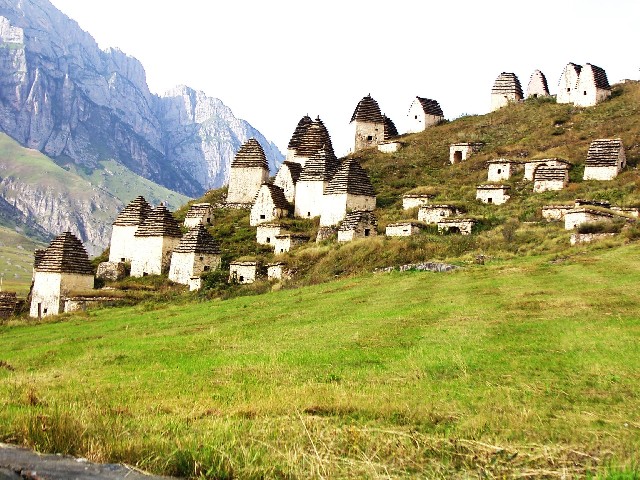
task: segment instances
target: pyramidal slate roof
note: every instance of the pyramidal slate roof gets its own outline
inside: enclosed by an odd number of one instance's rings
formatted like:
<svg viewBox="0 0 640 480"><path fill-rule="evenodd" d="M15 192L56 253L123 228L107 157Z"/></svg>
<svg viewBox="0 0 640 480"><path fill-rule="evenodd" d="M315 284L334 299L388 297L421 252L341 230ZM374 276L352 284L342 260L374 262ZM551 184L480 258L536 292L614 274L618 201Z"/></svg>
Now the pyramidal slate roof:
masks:
<svg viewBox="0 0 640 480"><path fill-rule="evenodd" d="M152 207L146 201L143 196L138 196L125 207L119 214L113 224L119 226L136 226L142 224L152 211Z"/></svg>
<svg viewBox="0 0 640 480"><path fill-rule="evenodd" d="M68 273L86 275L93 275L94 273L87 253L82 243L76 236L69 232L65 232L55 238L37 262L36 272Z"/></svg>
<svg viewBox="0 0 640 480"><path fill-rule="evenodd" d="M528 86L528 96L531 96L535 94L548 96L549 92L548 83L546 77L543 72L539 70L535 70L531 76Z"/></svg>
<svg viewBox="0 0 640 480"><path fill-rule="evenodd" d="M304 115L298 123L290 140L288 145L288 149L297 149L299 146L302 138L308 126L312 124L312 119L308 115Z"/></svg>
<svg viewBox="0 0 640 480"><path fill-rule="evenodd" d="M594 167L610 167L617 166L619 159L620 152L624 149L622 141L619 139L598 139L592 142L587 153L587 158L585 162L585 166Z"/></svg>
<svg viewBox="0 0 640 480"><path fill-rule="evenodd" d="M390 118L385 115L383 115L384 129L384 140L388 140L392 137L394 137L398 136L398 132L394 123Z"/></svg>
<svg viewBox="0 0 640 480"><path fill-rule="evenodd" d="M375 215L373 212L356 210L347 213L344 219L341 223L338 229L340 231L351 231L356 229L358 225L362 224L366 224L377 228L378 223Z"/></svg>
<svg viewBox="0 0 640 480"><path fill-rule="evenodd" d="M562 181L566 180L568 169L566 165L558 166L552 166L542 165L535 170L534 181Z"/></svg>
<svg viewBox="0 0 640 480"><path fill-rule="evenodd" d="M260 189L264 188L268 189L273 202L276 208L287 210L291 208L290 204L287 200L285 196L283 188L277 186L270 183L263 183ZM259 191L256 195L256 199L259 195Z"/></svg>
<svg viewBox="0 0 640 480"><path fill-rule="evenodd" d="M178 245L174 250L175 253L195 253L216 254L220 254L220 246L213 236L211 235L203 224L199 224L192 228L183 236Z"/></svg>
<svg viewBox="0 0 640 480"><path fill-rule="evenodd" d="M355 195L376 196L368 175L357 160L351 158L343 161L338 170L329 183L326 192L328 194L342 194L346 193Z"/></svg>
<svg viewBox="0 0 640 480"><path fill-rule="evenodd" d="M383 117L378 103L369 94L365 97L363 97L356 107L352 116L350 122L357 121L379 123L383 123Z"/></svg>
<svg viewBox="0 0 640 480"><path fill-rule="evenodd" d="M416 98L419 102L425 114L436 116L444 116L443 112L438 102L435 100L416 96Z"/></svg>
<svg viewBox="0 0 640 480"><path fill-rule="evenodd" d="M308 159L303 167L298 181L329 181L339 167L339 162L330 146L325 145Z"/></svg>
<svg viewBox="0 0 640 480"><path fill-rule="evenodd" d="M160 237L165 236L178 238L183 237L178 223L169 210L162 204L160 204L154 209L152 211L144 222L139 227L135 234L136 237Z"/></svg>
<svg viewBox="0 0 640 480"><path fill-rule="evenodd" d="M584 67L584 69L589 69L592 71L595 85L597 88L606 89L611 89L605 70L600 67L587 63Z"/></svg>
<svg viewBox="0 0 640 480"><path fill-rule="evenodd" d="M522 88L520 82L518 78L514 73L502 72L498 77L494 83L492 90L492 94L516 94L523 98L523 93Z"/></svg>
<svg viewBox="0 0 640 480"><path fill-rule="evenodd" d="M282 166L288 168L289 171L293 182L295 184L298 180L300 176L302 169L302 165L296 162L294 162L286 161L282 163Z"/></svg>
<svg viewBox="0 0 640 480"><path fill-rule="evenodd" d="M269 169L268 163L263 148L255 138L251 138L242 145L231 164L231 168L262 168Z"/></svg>
<svg viewBox="0 0 640 480"><path fill-rule="evenodd" d="M296 149L296 154L308 157L312 156L324 148L326 148L333 156L334 153L329 133L321 119L318 116L306 129L300 139L299 145Z"/></svg>
<svg viewBox="0 0 640 480"><path fill-rule="evenodd" d="M186 214L185 218L200 218L208 214L211 208L211 203L198 203L196 204L192 204Z"/></svg>

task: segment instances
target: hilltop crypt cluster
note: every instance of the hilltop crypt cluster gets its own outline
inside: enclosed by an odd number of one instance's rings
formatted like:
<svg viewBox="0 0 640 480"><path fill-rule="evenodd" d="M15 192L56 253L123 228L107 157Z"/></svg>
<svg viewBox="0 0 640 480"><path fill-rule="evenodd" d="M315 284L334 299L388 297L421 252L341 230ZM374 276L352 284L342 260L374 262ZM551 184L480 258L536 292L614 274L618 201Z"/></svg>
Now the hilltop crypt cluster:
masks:
<svg viewBox="0 0 640 480"><path fill-rule="evenodd" d="M202 274L221 268L220 245L208 231L216 208L238 208L250 210L250 225L256 227L256 243L272 246L278 255L311 240L309 236L286 232L278 220L286 217L309 218L319 217L318 241L336 236L340 242L377 235L377 225L375 214L376 196L367 173L355 158L337 159L329 133L321 120L305 116L298 122L288 146L286 159L271 182L265 152L254 138L242 145L231 164L227 198L221 206L201 203L191 205L184 220L185 233L163 203L154 208L139 196L125 207L113 223L109 259L98 267L98 277L114 280L123 278L130 263L130 276L137 277L167 273L171 281L189 286L191 290L200 289ZM30 315L38 318L84 308L89 304L103 300L99 297L72 294L94 288L94 273L84 246L73 234L66 232L54 239L47 249L35 253ZM524 169L523 179L534 182L534 192L563 189L568 184L570 162L555 158L520 162L508 159L495 159L488 162L488 183L477 186L476 198L485 203L502 204L510 198L509 186L499 184ZM407 236L415 234L426 224L437 224L438 230L470 235L476 220L464 216L465 209L459 205L431 204L432 195L407 195L402 198L404 209L418 208L418 220L391 224L386 227L386 236ZM377 102L368 94L357 105L351 118L354 129L354 151L376 146L381 152L394 152L401 147L395 125L381 110ZM590 107L606 99L612 92L604 70L588 63L583 67L570 62L561 76L557 101ZM585 164L584 179L611 180L626 166L624 147L619 139L598 139L591 144ZM564 219L566 228L571 229L585 222L621 215L638 218L638 210L599 205L594 209L592 203L578 200L575 206L549 206L542 210L547 221ZM230 263L229 280L248 284L265 275L270 279L279 279L286 275L283 262L263 265L256 261L239 261ZM417 96L409 108L410 134L444 122L444 115L437 101ZM502 73L496 80L491 93L492 111L523 99L520 82L514 73ZM450 148L450 164L462 162L483 148L482 142L452 144ZM528 97L550 96L545 76L537 69L529 82Z"/></svg>

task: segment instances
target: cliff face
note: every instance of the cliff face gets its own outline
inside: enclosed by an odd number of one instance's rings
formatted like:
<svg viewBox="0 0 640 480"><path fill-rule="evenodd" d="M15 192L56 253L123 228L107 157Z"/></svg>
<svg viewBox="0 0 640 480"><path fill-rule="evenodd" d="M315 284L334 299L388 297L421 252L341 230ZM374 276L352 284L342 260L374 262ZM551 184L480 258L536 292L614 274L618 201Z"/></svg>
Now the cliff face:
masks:
<svg viewBox="0 0 640 480"><path fill-rule="evenodd" d="M101 51L93 38L46 0L0 0L0 129L24 146L37 149L61 164L71 162L89 169L100 168L99 160L115 159L136 173L157 183L190 196L198 196L208 189L221 186L227 179L230 162L240 145L253 135L261 142L273 169L283 158L278 149L245 121L235 118L231 110L220 101L182 86L163 96L152 95L147 87L145 70L139 61L115 49Z"/></svg>

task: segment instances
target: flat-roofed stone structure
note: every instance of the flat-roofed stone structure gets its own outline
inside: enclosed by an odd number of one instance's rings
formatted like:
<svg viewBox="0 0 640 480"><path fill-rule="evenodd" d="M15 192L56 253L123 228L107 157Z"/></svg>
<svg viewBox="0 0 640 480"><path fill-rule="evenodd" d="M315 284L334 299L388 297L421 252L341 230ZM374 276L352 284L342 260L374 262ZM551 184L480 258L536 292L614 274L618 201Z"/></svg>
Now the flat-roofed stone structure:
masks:
<svg viewBox="0 0 640 480"><path fill-rule="evenodd" d="M577 89L579 76L582 69L580 65L570 62L566 66L561 75L559 82L559 89L556 98L557 103L573 103L575 98Z"/></svg>
<svg viewBox="0 0 640 480"><path fill-rule="evenodd" d="M300 147L307 129L313 122L311 118L306 114L298 123L288 144L286 159L287 162L295 162L301 164L305 163L298 156L298 150Z"/></svg>
<svg viewBox="0 0 640 480"><path fill-rule="evenodd" d="M275 236L274 247L274 253L278 254L283 253L289 252L292 248L309 242L310 238L308 235L295 233L282 233Z"/></svg>
<svg viewBox="0 0 640 480"><path fill-rule="evenodd" d="M547 80L544 74L539 70L535 70L531 76L530 79L527 90L527 98L547 97L550 95Z"/></svg>
<svg viewBox="0 0 640 480"><path fill-rule="evenodd" d="M468 142L464 143L458 143L450 145L450 163L454 164L462 162L466 160L474 153L476 153L481 150L484 145L482 142Z"/></svg>
<svg viewBox="0 0 640 480"><path fill-rule="evenodd" d="M524 97L521 85L519 79L514 73L502 72L495 81L491 93L491 111L497 110L511 103L516 103L522 100Z"/></svg>
<svg viewBox="0 0 640 480"><path fill-rule="evenodd" d="M442 219L448 217L453 217L461 214L462 212L460 208L453 205L442 204L438 205L429 205L421 206L418 211L418 220L427 224L437 224Z"/></svg>
<svg viewBox="0 0 640 480"><path fill-rule="evenodd" d="M285 218L293 211L293 207L286 199L283 189L275 185L268 183L264 183L260 188L257 194L250 212L250 225L255 226L264 222L270 222L279 218Z"/></svg>
<svg viewBox="0 0 640 480"><path fill-rule="evenodd" d="M611 180L615 178L626 165L626 156L624 146L620 138L616 139L599 139L592 142L589 148L586 161L583 180Z"/></svg>
<svg viewBox="0 0 640 480"><path fill-rule="evenodd" d="M220 245L208 231L204 225L200 223L189 230L182 238L172 253L168 279L174 282L185 285L190 285L191 279L195 277L199 278L204 273L219 269L221 265L221 256Z"/></svg>
<svg viewBox="0 0 640 480"><path fill-rule="evenodd" d="M560 167L564 165L568 170L571 166L571 162L557 158L549 158L547 159L532 160L525 162L524 173L524 180L533 181L536 169L541 166L551 166Z"/></svg>
<svg viewBox="0 0 640 480"><path fill-rule="evenodd" d="M178 222L164 205L160 204L149 215L145 221L137 230L134 244L136 252L131 265L131 277L141 277L147 275L159 275L168 271L171 259L171 253L183 237Z"/></svg>
<svg viewBox="0 0 640 480"><path fill-rule="evenodd" d="M582 69L579 75L573 104L583 107L588 107L597 105L611 96L611 90L605 70L600 67L587 63Z"/></svg>
<svg viewBox="0 0 640 480"><path fill-rule="evenodd" d="M267 280L279 280L288 279L289 275L285 272L286 264L282 262L274 262L276 263L271 263L267 265Z"/></svg>
<svg viewBox="0 0 640 480"><path fill-rule="evenodd" d="M275 186L279 187L283 190L285 197L289 203L293 204L295 201L295 189L302 170L302 165L296 162L286 161L280 166L273 183Z"/></svg>
<svg viewBox="0 0 640 480"><path fill-rule="evenodd" d="M435 194L406 194L402 196L403 202L403 209L407 210L425 205L427 205L435 198Z"/></svg>
<svg viewBox="0 0 640 480"><path fill-rule="evenodd" d="M377 227L378 225L376 217L374 213L370 211L352 211L347 213L344 219L339 226L337 238L338 242L347 242L359 238L365 238L375 236L377 236Z"/></svg>
<svg viewBox="0 0 640 480"><path fill-rule="evenodd" d="M572 230L585 223L588 223L602 221L610 221L614 218L612 214L602 211L585 207L581 207L579 208L575 208L566 212L564 216L565 228L567 230Z"/></svg>
<svg viewBox="0 0 640 480"><path fill-rule="evenodd" d="M296 194L294 212L294 216L302 218L309 218L320 216L322 212L325 191L330 181L339 167L340 163L329 145L325 145L322 149L308 159L303 168L296 186Z"/></svg>
<svg viewBox="0 0 640 480"><path fill-rule="evenodd" d="M263 268L259 261L236 261L230 263L229 283L250 284L255 282L263 277Z"/></svg>
<svg viewBox="0 0 640 480"><path fill-rule="evenodd" d="M255 138L251 138L241 146L234 159L231 163L227 199L227 204L239 204L249 206L252 204L257 192L262 184L267 182L269 178L269 166L263 148Z"/></svg>
<svg viewBox="0 0 640 480"><path fill-rule="evenodd" d="M430 126L434 126L444 121L444 115L442 109L436 100L416 96L410 106L408 114L408 125L409 123L408 133L415 133L423 131Z"/></svg>
<svg viewBox="0 0 640 480"><path fill-rule="evenodd" d="M522 168L522 163L513 160L502 158L489 160L487 163L488 170L487 181L492 182L499 182L509 180L513 174L514 174Z"/></svg>
<svg viewBox="0 0 640 480"><path fill-rule="evenodd" d="M283 232L284 227L278 223L262 223L257 226L256 237L256 243L263 245L273 245L275 241L275 237Z"/></svg>
<svg viewBox="0 0 640 480"><path fill-rule="evenodd" d="M474 226L476 222L476 220L468 218L441 218L437 223L438 233L458 233L462 235L471 235Z"/></svg>
<svg viewBox="0 0 640 480"><path fill-rule="evenodd" d="M616 235L615 233L589 233L583 234L577 233L573 233L570 238L570 244L574 245L593 242L603 240L607 238L610 238Z"/></svg>
<svg viewBox="0 0 640 480"><path fill-rule="evenodd" d="M369 94L360 100L353 113L350 122L354 129L354 151L356 151L375 146L398 135L397 129L391 119L382 114L379 105Z"/></svg>
<svg viewBox="0 0 640 480"><path fill-rule="evenodd" d="M392 223L387 225L385 231L385 235L389 237L400 237L411 236L419 233L423 229L422 224L417 223L409 221L399 222Z"/></svg>
<svg viewBox="0 0 640 480"><path fill-rule="evenodd" d="M135 252L135 235L140 225L144 222L151 212L152 208L142 196L138 196L125 207L118 215L113 224L111 239L110 243L109 262L117 263L131 262Z"/></svg>
<svg viewBox="0 0 640 480"><path fill-rule="evenodd" d="M196 226L201 223L207 226L213 225L213 219L214 207L209 203L195 203L190 206L188 211L187 211L183 225L187 228L191 228Z"/></svg>
<svg viewBox="0 0 640 480"><path fill-rule="evenodd" d="M65 232L53 240L38 260L35 268L30 309L30 316L34 318L40 318L63 313L64 309L64 299L72 292L94 289L94 273L87 253L81 241L70 232Z"/></svg>
<svg viewBox="0 0 640 480"><path fill-rule="evenodd" d="M543 218L548 221L557 221L564 220L565 213L573 209L576 207L573 205L544 205L541 212Z"/></svg>
<svg viewBox="0 0 640 480"><path fill-rule="evenodd" d="M499 205L506 203L510 198L511 187L508 185L497 185L485 184L477 186L476 191L476 199L481 200L483 203Z"/></svg>
<svg viewBox="0 0 640 480"><path fill-rule="evenodd" d="M344 219L348 211L355 210L371 211L375 209L376 203L376 196L367 173L356 159L346 158L341 164L338 170L327 185L325 194L322 200L322 206L320 222L320 226L331 226L336 225Z"/></svg>
<svg viewBox="0 0 640 480"><path fill-rule="evenodd" d="M558 191L563 189L569 184L569 171L568 167L565 163L564 165L556 166L541 165L535 170L534 179L533 191L537 193L548 191Z"/></svg>
<svg viewBox="0 0 640 480"><path fill-rule="evenodd" d="M614 206L610 208L613 212L614 212L636 218L640 218L640 208L638 207L624 207Z"/></svg>
<svg viewBox="0 0 640 480"><path fill-rule="evenodd" d="M392 141L387 141L380 143L377 147L380 152L385 153L394 153L400 150L401 146L402 146L400 142L391 140Z"/></svg>

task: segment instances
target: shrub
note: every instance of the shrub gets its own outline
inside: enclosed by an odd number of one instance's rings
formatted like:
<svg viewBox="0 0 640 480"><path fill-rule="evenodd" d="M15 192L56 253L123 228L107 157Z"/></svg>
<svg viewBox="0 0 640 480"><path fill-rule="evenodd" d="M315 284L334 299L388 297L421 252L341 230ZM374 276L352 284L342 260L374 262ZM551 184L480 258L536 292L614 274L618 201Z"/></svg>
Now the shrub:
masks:
<svg viewBox="0 0 640 480"><path fill-rule="evenodd" d="M618 222L598 221L596 222L587 222L579 225L577 231L582 234L610 233L619 233L623 225Z"/></svg>

